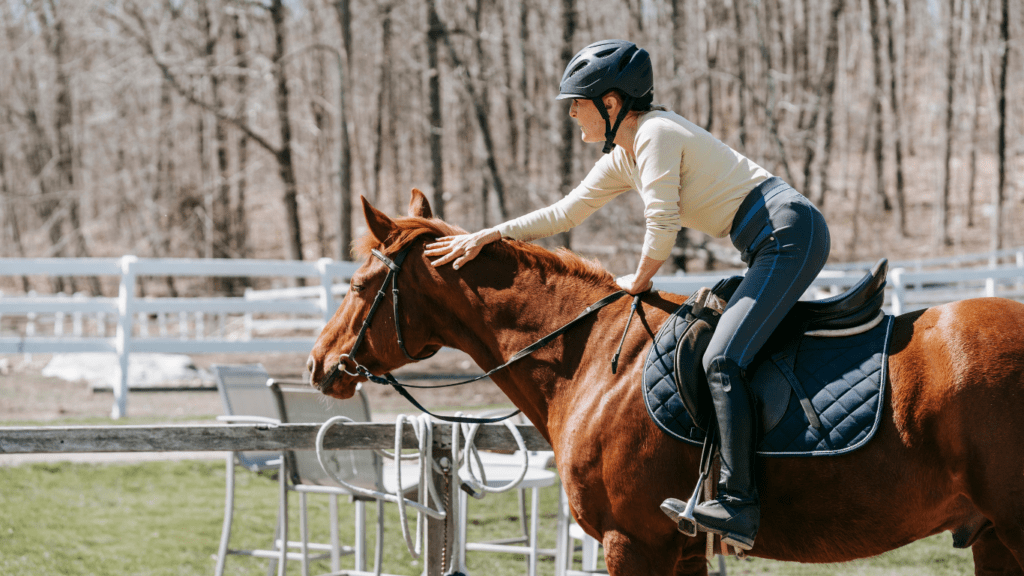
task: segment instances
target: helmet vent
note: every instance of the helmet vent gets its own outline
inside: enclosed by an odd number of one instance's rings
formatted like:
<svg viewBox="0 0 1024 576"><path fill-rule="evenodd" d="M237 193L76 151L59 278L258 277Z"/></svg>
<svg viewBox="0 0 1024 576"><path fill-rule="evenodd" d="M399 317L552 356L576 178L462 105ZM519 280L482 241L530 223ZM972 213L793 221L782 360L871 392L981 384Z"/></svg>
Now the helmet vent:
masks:
<svg viewBox="0 0 1024 576"><path fill-rule="evenodd" d="M585 61L579 63L576 67L572 69L568 76L570 77L573 76L581 71L586 68L589 63Z"/></svg>
<svg viewBox="0 0 1024 576"><path fill-rule="evenodd" d="M618 71L620 72L628 66L637 50L634 46L632 49L627 51L620 59L618 65Z"/></svg>
<svg viewBox="0 0 1024 576"><path fill-rule="evenodd" d="M608 56L614 53L617 49L618 48L610 48L596 53L595 56L598 58L603 58Z"/></svg>

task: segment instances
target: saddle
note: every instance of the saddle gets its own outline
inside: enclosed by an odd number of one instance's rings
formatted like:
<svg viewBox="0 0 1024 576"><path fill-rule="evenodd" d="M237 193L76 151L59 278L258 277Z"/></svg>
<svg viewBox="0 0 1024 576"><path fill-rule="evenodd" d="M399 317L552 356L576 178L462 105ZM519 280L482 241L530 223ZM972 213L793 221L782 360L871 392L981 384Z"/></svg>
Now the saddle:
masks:
<svg viewBox="0 0 1024 576"><path fill-rule="evenodd" d="M758 452L764 455L818 455L850 451L872 436L879 420L892 318L881 312L888 261L881 259L859 283L840 295L817 301L802 301L795 305L747 369L747 377L754 392L760 442ZM738 276L723 280L711 289L702 288L682 305L659 331L646 360L643 380L645 403L652 418L666 433L688 442L701 443L715 412L701 360L726 304L743 278Z"/></svg>

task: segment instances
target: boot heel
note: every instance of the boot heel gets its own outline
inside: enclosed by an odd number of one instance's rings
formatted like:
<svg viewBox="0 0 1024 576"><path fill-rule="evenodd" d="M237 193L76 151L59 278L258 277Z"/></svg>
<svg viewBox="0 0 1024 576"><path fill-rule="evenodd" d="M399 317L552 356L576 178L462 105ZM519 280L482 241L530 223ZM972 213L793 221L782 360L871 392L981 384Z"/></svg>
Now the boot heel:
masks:
<svg viewBox="0 0 1024 576"><path fill-rule="evenodd" d="M722 542L744 552L751 550L754 544L754 539L741 536L737 534L727 534L722 536Z"/></svg>

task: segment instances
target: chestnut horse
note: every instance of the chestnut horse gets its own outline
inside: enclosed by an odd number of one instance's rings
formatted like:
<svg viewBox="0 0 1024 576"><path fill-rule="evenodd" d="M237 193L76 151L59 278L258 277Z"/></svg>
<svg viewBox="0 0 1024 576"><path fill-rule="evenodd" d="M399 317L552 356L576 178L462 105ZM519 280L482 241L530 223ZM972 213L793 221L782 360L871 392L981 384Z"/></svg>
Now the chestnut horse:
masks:
<svg viewBox="0 0 1024 576"><path fill-rule="evenodd" d="M876 555L943 531L951 531L958 545L972 546L977 575L1024 575L1024 337L1024 304L984 297L898 316L894 326L883 420L874 438L860 450L834 457L758 459L762 522L751 556L810 563L834 563ZM656 290L646 294L626 338L616 376L609 365L625 326L632 299L622 298L591 315L541 349L494 374L491 378L551 444L574 517L586 532L602 541L610 574L651 574L706 575L705 536L685 537L658 507L665 498L688 499L696 481L701 449L673 439L657 428L646 413L640 382L644 357L660 325L686 298ZM530 244L506 240L487 245L475 260L455 271L451 265L434 268L423 254L425 242L463 231L432 217L426 198L414 189L408 218L391 219L362 200L369 233L356 247L366 257L373 248L388 256L410 249L395 279L401 293L398 321L408 355L419 358L446 345L466 352L484 370L502 365L513 354L576 317L583 309L618 289L611 275L598 265L565 251L552 252ZM351 397L360 379L333 367L356 371L349 353L389 268L377 257L369 257L351 280L351 289L315 344L308 364L312 383L332 397ZM372 320L354 359L377 375L411 362L397 342L391 290Z"/></svg>

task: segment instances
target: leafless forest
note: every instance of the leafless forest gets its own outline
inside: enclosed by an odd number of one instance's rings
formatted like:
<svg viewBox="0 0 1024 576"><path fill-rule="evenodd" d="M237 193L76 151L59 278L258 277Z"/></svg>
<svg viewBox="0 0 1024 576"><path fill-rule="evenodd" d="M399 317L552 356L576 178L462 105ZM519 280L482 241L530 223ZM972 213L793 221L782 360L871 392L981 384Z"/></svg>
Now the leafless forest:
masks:
<svg viewBox="0 0 1024 576"><path fill-rule="evenodd" d="M348 259L351 237L360 233L359 195L392 213L403 211L411 187L426 191L438 215L467 229L477 229L550 203L576 185L600 153L600 145L584 145L564 103L553 101L564 65L579 48L602 37L629 38L649 50L655 62L655 101L680 112L797 187L823 208L833 230L832 261L925 256L1024 244L1024 97L1024 10L1019 0L0 0L0 257L99 256ZM633 267L643 232L642 210L635 195L626 195L556 242L600 259L613 269ZM722 245L691 232L681 236L674 265L697 271L725 258Z"/></svg>

